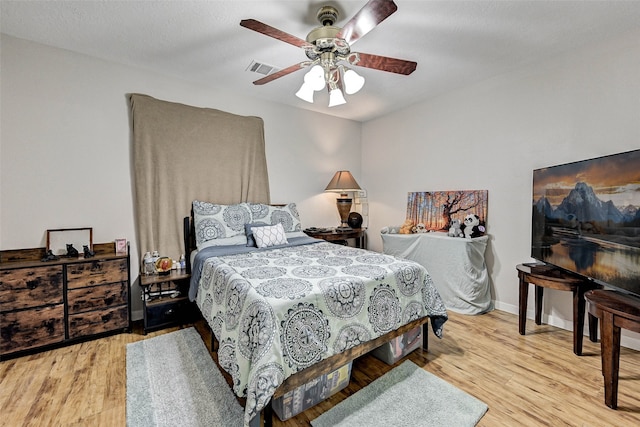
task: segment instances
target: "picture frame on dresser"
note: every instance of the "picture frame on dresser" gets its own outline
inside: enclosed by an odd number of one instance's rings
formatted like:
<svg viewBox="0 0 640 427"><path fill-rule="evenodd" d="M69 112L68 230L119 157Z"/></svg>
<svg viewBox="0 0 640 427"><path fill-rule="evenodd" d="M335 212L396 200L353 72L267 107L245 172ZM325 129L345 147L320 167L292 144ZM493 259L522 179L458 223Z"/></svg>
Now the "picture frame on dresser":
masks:
<svg viewBox="0 0 640 427"><path fill-rule="evenodd" d="M127 243L127 239L121 238L120 239L116 239L114 240L115 246L115 253L118 255L122 254L126 254L128 250Z"/></svg>
<svg viewBox="0 0 640 427"><path fill-rule="evenodd" d="M67 245L71 243L76 250L81 251L84 245L88 246L90 250L93 250L93 229L90 227L82 227L78 228L58 229L47 229L46 250L58 256L67 254Z"/></svg>

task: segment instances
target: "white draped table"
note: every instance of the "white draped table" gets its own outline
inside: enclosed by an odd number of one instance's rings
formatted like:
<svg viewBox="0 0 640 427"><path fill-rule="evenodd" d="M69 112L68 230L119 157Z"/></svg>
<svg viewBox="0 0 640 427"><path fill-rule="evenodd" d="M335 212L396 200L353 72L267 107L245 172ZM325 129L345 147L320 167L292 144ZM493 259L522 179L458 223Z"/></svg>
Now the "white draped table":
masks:
<svg viewBox="0 0 640 427"><path fill-rule="evenodd" d="M381 234L384 253L416 261L427 269L447 309L464 314L479 314L493 309L491 298L489 279L485 261L485 252L489 236L483 236L471 239L456 237L450 237L445 233L437 232L414 234Z"/></svg>

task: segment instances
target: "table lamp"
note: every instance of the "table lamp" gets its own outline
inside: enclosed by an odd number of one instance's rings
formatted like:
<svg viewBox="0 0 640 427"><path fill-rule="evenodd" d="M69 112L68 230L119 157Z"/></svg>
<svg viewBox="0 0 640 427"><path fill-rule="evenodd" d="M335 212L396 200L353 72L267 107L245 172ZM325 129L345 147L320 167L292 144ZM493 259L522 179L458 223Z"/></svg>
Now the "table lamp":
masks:
<svg viewBox="0 0 640 427"><path fill-rule="evenodd" d="M337 227L337 231L347 231L352 229L348 224L348 216L350 212L352 204L352 199L348 197L347 191L357 191L361 189L357 182L349 171L337 171L325 189L328 192L337 192L341 194L337 199L337 206L341 221L341 225Z"/></svg>

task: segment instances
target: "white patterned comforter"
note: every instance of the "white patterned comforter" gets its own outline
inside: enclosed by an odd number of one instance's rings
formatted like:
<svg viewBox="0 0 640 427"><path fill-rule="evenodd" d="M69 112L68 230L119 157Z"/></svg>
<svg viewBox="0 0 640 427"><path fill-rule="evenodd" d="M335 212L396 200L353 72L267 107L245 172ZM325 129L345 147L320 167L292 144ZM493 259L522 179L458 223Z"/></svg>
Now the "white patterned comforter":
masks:
<svg viewBox="0 0 640 427"><path fill-rule="evenodd" d="M218 356L220 365L232 376L235 394L246 397L245 425L264 408L277 388L289 376L321 360L382 335L421 317L430 316L434 334L441 338L443 325L447 318L446 309L425 268L414 262L370 251L321 242L317 243L207 258L202 265L195 301L219 342Z"/></svg>

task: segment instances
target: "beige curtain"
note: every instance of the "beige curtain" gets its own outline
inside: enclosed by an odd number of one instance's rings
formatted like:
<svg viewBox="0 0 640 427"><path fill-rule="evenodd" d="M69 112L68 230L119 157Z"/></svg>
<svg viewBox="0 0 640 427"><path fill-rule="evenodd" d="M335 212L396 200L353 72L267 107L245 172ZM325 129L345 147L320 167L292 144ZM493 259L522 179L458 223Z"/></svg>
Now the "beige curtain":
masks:
<svg viewBox="0 0 640 427"><path fill-rule="evenodd" d="M245 117L213 109L201 108L158 100L146 95L132 94L130 98L133 147L132 151L135 186L135 214L137 223L138 245L140 252L158 250L162 256L176 258L184 252L182 219L190 214L191 204L194 199L223 204L230 204L242 202L269 203L270 199L265 150L263 120L258 117Z"/></svg>

